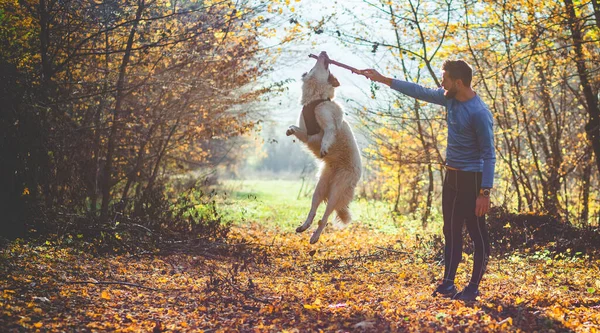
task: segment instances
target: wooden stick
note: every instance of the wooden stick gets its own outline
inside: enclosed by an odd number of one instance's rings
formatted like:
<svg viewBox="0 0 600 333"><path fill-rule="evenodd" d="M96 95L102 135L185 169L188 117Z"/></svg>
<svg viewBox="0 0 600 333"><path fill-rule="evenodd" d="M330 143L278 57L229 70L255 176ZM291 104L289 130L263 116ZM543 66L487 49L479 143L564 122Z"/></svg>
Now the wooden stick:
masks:
<svg viewBox="0 0 600 333"><path fill-rule="evenodd" d="M355 68L345 64L338 62L334 60L329 59L328 62L335 65L349 70L353 73L362 75L359 70ZM313 54L309 54L309 57L317 59L319 57Z"/></svg>

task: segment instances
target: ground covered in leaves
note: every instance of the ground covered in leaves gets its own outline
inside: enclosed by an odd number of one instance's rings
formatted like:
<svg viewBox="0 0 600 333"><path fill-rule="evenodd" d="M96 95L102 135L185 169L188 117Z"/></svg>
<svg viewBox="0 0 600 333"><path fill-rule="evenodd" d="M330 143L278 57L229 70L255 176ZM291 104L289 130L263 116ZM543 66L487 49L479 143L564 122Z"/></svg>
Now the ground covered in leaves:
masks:
<svg viewBox="0 0 600 333"><path fill-rule="evenodd" d="M42 245L21 242L10 244L0 252L0 327L9 332L34 331L120 331L289 332L322 331L331 332L364 331L436 332L445 331L476 332L486 331L597 332L600 325L600 259L571 253L557 257L544 251L493 256L478 301L468 303L430 296L444 269L431 248L403 236L369 230L357 224L343 230L328 229L317 245L308 245L309 235L249 223L245 226L235 226L226 243L186 243L167 252L95 256L48 242ZM459 270L458 283L463 287L470 272L470 256L465 255Z"/></svg>

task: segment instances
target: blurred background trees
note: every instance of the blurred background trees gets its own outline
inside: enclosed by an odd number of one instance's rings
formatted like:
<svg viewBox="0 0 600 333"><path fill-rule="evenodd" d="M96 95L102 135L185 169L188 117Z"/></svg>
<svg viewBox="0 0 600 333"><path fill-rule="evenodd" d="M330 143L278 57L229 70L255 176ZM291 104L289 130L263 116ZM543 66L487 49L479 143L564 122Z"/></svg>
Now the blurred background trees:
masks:
<svg viewBox="0 0 600 333"><path fill-rule="evenodd" d="M0 5L0 28L1 106L0 123L2 135L0 177L0 212L4 234L22 234L25 222L32 228L42 228L66 215L76 214L105 225L116 215L143 216L150 210L157 193L161 193L165 177L217 162L226 158L228 148L225 139L242 136L253 130L265 114L256 103L282 89L277 82L261 83L259 79L271 70L278 53L259 42L275 34L277 8L264 2L238 1L116 0L112 1L50 0L31 1L1 0Z"/></svg>

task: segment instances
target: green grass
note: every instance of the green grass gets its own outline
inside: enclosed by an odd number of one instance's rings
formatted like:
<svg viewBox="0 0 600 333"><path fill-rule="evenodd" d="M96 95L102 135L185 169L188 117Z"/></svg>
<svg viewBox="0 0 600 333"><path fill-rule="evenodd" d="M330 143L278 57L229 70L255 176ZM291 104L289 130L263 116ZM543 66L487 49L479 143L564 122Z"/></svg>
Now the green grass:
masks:
<svg viewBox="0 0 600 333"><path fill-rule="evenodd" d="M219 207L222 211L225 219L235 223L256 222L264 225L285 228L291 228L299 221L305 206L310 207L310 199L306 198L297 199L297 195L301 185L300 182L278 180L276 181L260 180L262 181L225 181L223 185L223 189L227 195L224 200L220 203Z"/></svg>
<svg viewBox="0 0 600 333"><path fill-rule="evenodd" d="M267 227L271 227L293 232L297 226L303 223L310 209L312 192L314 185L312 181L302 189L302 193L299 195L302 185L301 181L281 180L228 180L223 182L220 188L221 195L218 206L222 213L225 221L230 221L236 224L242 224L250 222L258 223ZM400 216L392 217L389 204L379 201L356 199L350 205L354 220L352 224L382 232L395 234L400 232L419 233L423 232L419 219L406 216ZM324 203L319 206L315 223L323 214L325 207ZM437 232L438 228L434 226L431 231ZM335 214L328 220L333 221Z"/></svg>

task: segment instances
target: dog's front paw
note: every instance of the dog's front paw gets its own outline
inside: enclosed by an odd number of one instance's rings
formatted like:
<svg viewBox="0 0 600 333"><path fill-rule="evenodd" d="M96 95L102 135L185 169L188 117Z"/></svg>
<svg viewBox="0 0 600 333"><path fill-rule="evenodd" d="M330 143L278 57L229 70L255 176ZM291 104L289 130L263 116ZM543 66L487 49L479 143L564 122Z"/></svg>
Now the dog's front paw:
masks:
<svg viewBox="0 0 600 333"><path fill-rule="evenodd" d="M297 130L297 126L295 126L293 125L289 127L286 132L286 136L289 136L295 134Z"/></svg>
<svg viewBox="0 0 600 333"><path fill-rule="evenodd" d="M328 150L324 148L322 148L320 152L320 156L321 158L325 157L328 153Z"/></svg>

